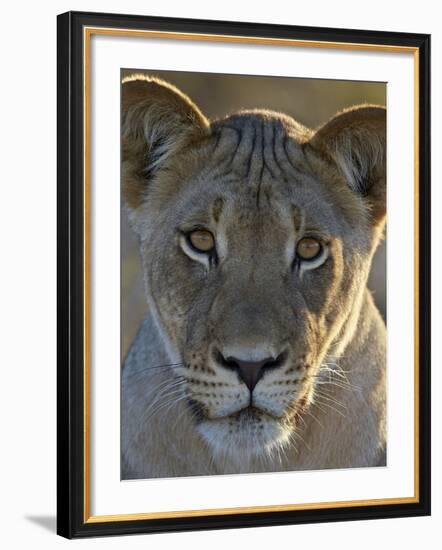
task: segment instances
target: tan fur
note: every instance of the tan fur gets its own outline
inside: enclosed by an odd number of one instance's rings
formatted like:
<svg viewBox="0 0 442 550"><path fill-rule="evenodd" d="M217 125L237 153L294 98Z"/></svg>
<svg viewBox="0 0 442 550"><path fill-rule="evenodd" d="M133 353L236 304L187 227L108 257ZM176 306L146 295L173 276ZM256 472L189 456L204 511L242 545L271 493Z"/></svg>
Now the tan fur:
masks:
<svg viewBox="0 0 442 550"><path fill-rule="evenodd" d="M122 108L123 162L123 190L133 230L138 234L150 310L125 361L122 382L122 434L123 478L157 477L385 465L385 327L366 287L372 257L380 238L385 216L385 110L367 105L341 113L316 132L279 113L264 111L243 112L210 123L188 97L168 84L155 79L136 77L123 84ZM265 371L251 392L227 357L256 362L266 358ZM217 244L214 256L201 255L190 246L186 235L196 227L211 231ZM306 235L320 240L323 252L310 264L295 259L296 243Z"/></svg>

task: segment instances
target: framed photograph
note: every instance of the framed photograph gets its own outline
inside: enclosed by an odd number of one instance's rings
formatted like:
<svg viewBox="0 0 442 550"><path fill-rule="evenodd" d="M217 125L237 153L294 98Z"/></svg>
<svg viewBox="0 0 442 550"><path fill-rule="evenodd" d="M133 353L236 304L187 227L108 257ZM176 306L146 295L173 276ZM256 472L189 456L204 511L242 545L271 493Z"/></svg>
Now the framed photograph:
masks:
<svg viewBox="0 0 442 550"><path fill-rule="evenodd" d="M430 39L429 35L71 12L58 16L58 533L67 538L424 515L430 514Z"/></svg>

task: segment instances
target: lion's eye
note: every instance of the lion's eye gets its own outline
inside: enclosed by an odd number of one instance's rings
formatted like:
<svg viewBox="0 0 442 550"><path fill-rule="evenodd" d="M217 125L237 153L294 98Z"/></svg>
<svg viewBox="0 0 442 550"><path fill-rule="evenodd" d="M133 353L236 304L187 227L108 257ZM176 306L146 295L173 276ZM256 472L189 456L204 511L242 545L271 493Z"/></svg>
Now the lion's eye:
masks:
<svg viewBox="0 0 442 550"><path fill-rule="evenodd" d="M210 231L204 230L194 230L188 234L188 239L193 248L198 252L209 253L214 249L215 245L215 241L214 237Z"/></svg>
<svg viewBox="0 0 442 550"><path fill-rule="evenodd" d="M322 245L318 240L311 237L303 237L298 243L296 249L296 253L299 259L309 261L313 260L319 256L322 251Z"/></svg>

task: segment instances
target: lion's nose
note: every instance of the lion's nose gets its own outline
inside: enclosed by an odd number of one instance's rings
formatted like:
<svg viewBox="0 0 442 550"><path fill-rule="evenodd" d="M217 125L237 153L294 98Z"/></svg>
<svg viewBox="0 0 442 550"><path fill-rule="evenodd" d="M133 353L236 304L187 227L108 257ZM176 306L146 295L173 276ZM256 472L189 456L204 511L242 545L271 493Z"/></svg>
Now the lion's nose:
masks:
<svg viewBox="0 0 442 550"><path fill-rule="evenodd" d="M239 377L246 385L252 391L265 372L271 369L279 367L284 363L287 355L285 352L282 353L275 358L270 356L264 359L257 361L244 360L233 356L224 357L224 356L221 352L217 352L216 355L217 362L223 366L237 372Z"/></svg>

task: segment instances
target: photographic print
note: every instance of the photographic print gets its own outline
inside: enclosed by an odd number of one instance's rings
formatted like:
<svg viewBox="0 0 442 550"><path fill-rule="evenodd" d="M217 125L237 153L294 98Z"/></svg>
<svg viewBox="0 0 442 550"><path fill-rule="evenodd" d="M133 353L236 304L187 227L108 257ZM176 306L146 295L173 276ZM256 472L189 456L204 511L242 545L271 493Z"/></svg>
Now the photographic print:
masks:
<svg viewBox="0 0 442 550"><path fill-rule="evenodd" d="M57 187L58 191L57 532L67 538L426 515L430 514L430 129L430 36L417 34L77 12L58 16Z"/></svg>
<svg viewBox="0 0 442 550"><path fill-rule="evenodd" d="M235 75L122 70L121 108L122 156L121 310L122 314L121 453L122 479L372 467L386 466L386 301L385 288L386 154L386 83Z"/></svg>

